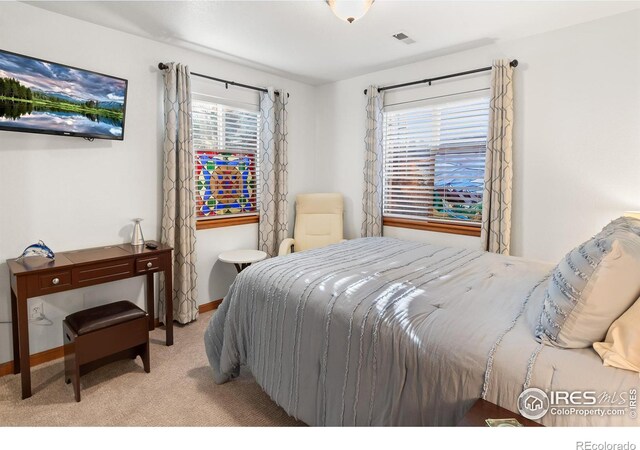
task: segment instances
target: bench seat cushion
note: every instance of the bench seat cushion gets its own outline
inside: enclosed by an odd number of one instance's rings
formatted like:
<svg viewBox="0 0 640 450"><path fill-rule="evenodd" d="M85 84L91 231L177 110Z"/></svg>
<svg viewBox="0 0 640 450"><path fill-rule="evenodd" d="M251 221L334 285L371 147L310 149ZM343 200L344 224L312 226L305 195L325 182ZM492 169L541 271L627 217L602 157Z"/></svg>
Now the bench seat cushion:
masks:
<svg viewBox="0 0 640 450"><path fill-rule="evenodd" d="M82 335L142 317L146 316L146 312L141 309L134 304L128 301L120 301L103 305L76 312L66 317L66 321L75 331L78 335Z"/></svg>

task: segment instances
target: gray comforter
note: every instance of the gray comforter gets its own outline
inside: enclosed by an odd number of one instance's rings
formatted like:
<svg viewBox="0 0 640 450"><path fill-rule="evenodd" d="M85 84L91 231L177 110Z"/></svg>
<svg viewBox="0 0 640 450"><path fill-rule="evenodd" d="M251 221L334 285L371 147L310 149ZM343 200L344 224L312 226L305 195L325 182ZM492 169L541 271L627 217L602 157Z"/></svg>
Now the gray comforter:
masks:
<svg viewBox="0 0 640 450"><path fill-rule="evenodd" d="M240 273L218 311L214 314L205 335L206 350L217 383L227 382L239 373L240 366L245 364L265 391L291 415L311 425L455 425L478 397L482 397L517 412L517 398L525 385L549 389L589 389L612 392L637 387L638 374L605 367L592 349L564 350L540 346L532 333L540 312L549 264L476 251L382 238L366 238L259 262ZM548 413L540 422L549 425L585 425L638 424L628 416L555 416Z"/></svg>

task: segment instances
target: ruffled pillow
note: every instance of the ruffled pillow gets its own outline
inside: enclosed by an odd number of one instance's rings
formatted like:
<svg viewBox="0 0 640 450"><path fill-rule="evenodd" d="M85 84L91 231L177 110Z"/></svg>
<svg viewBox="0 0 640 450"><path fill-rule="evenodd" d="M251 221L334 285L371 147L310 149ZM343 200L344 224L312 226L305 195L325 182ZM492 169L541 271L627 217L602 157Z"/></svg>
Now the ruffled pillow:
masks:
<svg viewBox="0 0 640 450"><path fill-rule="evenodd" d="M640 295L640 220L629 217L622 217L612 222L593 238L569 252L553 271L548 283L542 311L536 333L536 337L545 344L562 348L588 348L595 342L602 341L613 321L631 306Z"/></svg>

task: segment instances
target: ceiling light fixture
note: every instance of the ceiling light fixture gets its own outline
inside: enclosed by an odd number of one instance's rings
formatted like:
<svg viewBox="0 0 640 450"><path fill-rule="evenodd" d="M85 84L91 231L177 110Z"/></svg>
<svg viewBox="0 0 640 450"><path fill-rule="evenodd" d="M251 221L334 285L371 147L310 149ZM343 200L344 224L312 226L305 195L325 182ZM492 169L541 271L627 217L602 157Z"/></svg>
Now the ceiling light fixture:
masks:
<svg viewBox="0 0 640 450"><path fill-rule="evenodd" d="M337 17L350 23L352 23L365 15L375 0L326 0L326 2Z"/></svg>

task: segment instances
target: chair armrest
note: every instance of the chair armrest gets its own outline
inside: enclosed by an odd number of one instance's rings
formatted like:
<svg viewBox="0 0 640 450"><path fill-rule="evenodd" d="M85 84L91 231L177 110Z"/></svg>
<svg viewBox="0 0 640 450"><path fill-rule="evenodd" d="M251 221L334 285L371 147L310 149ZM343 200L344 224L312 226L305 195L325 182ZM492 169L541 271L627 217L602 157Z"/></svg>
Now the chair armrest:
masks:
<svg viewBox="0 0 640 450"><path fill-rule="evenodd" d="M295 243L295 240L291 238L285 238L281 243L279 249L278 256L284 256L290 254Z"/></svg>

